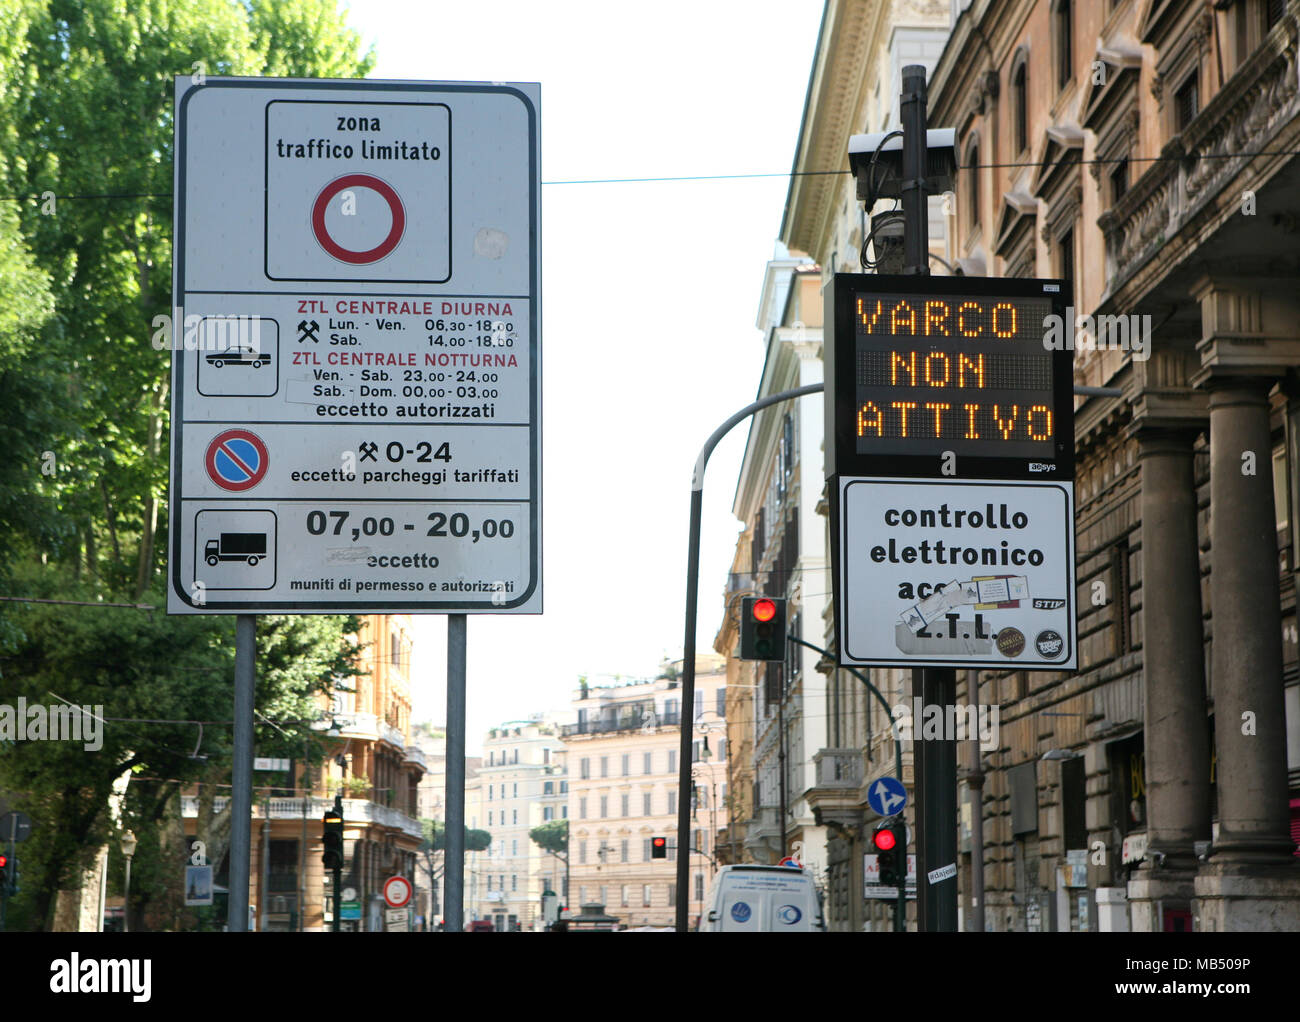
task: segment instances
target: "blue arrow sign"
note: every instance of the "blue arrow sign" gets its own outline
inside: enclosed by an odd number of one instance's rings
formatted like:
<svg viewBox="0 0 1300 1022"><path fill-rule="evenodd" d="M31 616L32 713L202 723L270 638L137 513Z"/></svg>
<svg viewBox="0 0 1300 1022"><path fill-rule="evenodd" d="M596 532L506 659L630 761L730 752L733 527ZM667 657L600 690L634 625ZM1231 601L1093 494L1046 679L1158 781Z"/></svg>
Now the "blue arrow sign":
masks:
<svg viewBox="0 0 1300 1022"><path fill-rule="evenodd" d="M900 781L892 777L882 777L872 782L868 790L868 803L873 810L882 816L891 816L902 812L907 803L906 789Z"/></svg>

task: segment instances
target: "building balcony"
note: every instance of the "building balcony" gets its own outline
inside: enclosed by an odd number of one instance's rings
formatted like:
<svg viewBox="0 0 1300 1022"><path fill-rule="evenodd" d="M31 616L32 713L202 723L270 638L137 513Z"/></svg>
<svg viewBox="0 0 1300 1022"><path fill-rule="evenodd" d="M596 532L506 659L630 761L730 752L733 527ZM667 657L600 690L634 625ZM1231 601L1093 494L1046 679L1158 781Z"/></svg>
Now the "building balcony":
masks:
<svg viewBox="0 0 1300 1022"><path fill-rule="evenodd" d="M427 772L427 762L425 754L423 750L417 746L413 745L407 745L404 749L404 758L405 762L417 765L423 770Z"/></svg>
<svg viewBox="0 0 1300 1022"><path fill-rule="evenodd" d="M385 741L399 749L405 749L406 746L405 737L401 730L392 726L386 722L379 722L377 725L377 731L379 739Z"/></svg>
<svg viewBox="0 0 1300 1022"><path fill-rule="evenodd" d="M779 823L779 809L775 807L764 807L756 810L754 815L745 827L744 847L761 858L765 858L767 853L779 851L784 844L782 832Z"/></svg>
<svg viewBox="0 0 1300 1022"><path fill-rule="evenodd" d="M369 823L397 830L412 838L419 839L423 836L419 821L398 810L368 800L344 798L343 803L345 826ZM327 809L333 807L333 798L273 798L269 800L254 800L252 807L252 818L261 819L269 815L269 819L300 820L304 817L319 820ZM196 796L182 796L182 817L197 818L200 801ZM219 797L214 800L214 813L222 813L229 807L229 797Z"/></svg>
<svg viewBox="0 0 1300 1022"><path fill-rule="evenodd" d="M561 738L582 735L610 734L662 727L678 726L680 722L680 711L656 713L651 707L638 706L634 708L622 710L616 714L606 714L598 719L581 721L575 724L560 726Z"/></svg>
<svg viewBox="0 0 1300 1022"><path fill-rule="evenodd" d="M1285 18L1182 131L1168 140L1160 156L1119 200L1097 220L1105 236L1107 281L1102 305L1106 306L1125 285L1153 265L1170 266L1183 256L1179 250L1202 245L1207 221L1230 214L1216 211L1217 197L1255 160L1275 147L1275 140L1285 135L1300 112L1300 91L1297 87L1297 49L1290 43ZM1254 254L1261 232L1248 225L1241 253ZM1280 190L1288 186L1288 179L1279 177L1275 185ZM1231 259L1235 252L1218 252L1221 259Z"/></svg>
<svg viewBox="0 0 1300 1022"><path fill-rule="evenodd" d="M804 794L818 824L836 823L850 827L861 823L861 786L863 778L863 754L861 749L823 748L814 755L814 783Z"/></svg>

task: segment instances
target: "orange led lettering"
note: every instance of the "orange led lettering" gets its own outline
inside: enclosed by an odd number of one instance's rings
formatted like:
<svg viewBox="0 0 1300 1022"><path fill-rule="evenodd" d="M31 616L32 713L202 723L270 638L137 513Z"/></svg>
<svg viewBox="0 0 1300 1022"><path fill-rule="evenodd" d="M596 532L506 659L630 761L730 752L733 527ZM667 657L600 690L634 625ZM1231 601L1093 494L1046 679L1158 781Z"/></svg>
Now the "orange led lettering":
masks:
<svg viewBox="0 0 1300 1022"><path fill-rule="evenodd" d="M899 409L901 413L901 437L908 437L908 424L907 417L908 411L917 407L917 402L892 402L891 407Z"/></svg>
<svg viewBox="0 0 1300 1022"><path fill-rule="evenodd" d="M1035 405L1027 413L1026 425L1029 437L1034 440L1049 440L1052 435L1052 425L1053 421L1051 411L1046 405ZM1041 412L1045 419L1045 431L1040 435L1035 433L1032 418L1034 414Z"/></svg>
<svg viewBox="0 0 1300 1022"><path fill-rule="evenodd" d="M909 333L916 334L916 321L915 312L905 301L901 301L894 308L891 314L891 332L897 334L901 324L906 324ZM899 317L900 310L906 310L906 317Z"/></svg>
<svg viewBox="0 0 1300 1022"><path fill-rule="evenodd" d="M926 355L924 365L925 382L934 387L948 386L950 373L949 360L947 354L940 352L932 352ZM932 370L931 363L935 359L940 360L943 367L942 378L938 379Z"/></svg>
<svg viewBox="0 0 1300 1022"><path fill-rule="evenodd" d="M869 320L867 314L864 310L864 299L858 298L858 313L863 324L866 325L868 333L872 332L878 319L882 312L882 303L879 299L876 303L876 308Z"/></svg>
<svg viewBox="0 0 1300 1022"><path fill-rule="evenodd" d="M874 429L878 437L883 434L883 413L871 402L866 402L860 409L858 414L857 433L859 437L864 436L869 428Z"/></svg>
<svg viewBox="0 0 1300 1022"><path fill-rule="evenodd" d="M949 331L943 322L949 314L949 309L946 303L941 301L927 301L925 305L924 330L926 336L930 336L932 332L931 327L934 326L936 332L940 332L945 336L949 336ZM934 309L942 310L936 316L932 311Z"/></svg>
<svg viewBox="0 0 1300 1022"><path fill-rule="evenodd" d="M941 411L950 409L952 405L945 403L926 403L925 408L934 410L935 422L935 437L940 437L941 433Z"/></svg>
<svg viewBox="0 0 1300 1022"><path fill-rule="evenodd" d="M994 306L992 313L992 324L993 332L1000 338L1010 338L1016 333L1016 309L1011 303L1003 302ZM999 328L998 317L999 312L1004 310L1010 313L1010 327L1004 330Z"/></svg>
<svg viewBox="0 0 1300 1022"><path fill-rule="evenodd" d="M1015 420L1018 410L1018 405L1013 405L1009 419L1004 420L999 413L999 406L995 404L993 407L993 416L998 428L1002 433L1002 438L1005 440L1009 439L1011 431L1014 428Z"/></svg>
<svg viewBox="0 0 1300 1022"><path fill-rule="evenodd" d="M901 366L904 372L910 375L909 385L915 386L916 382L916 351L910 352L910 364L897 352L891 352L890 364L891 374L891 384L895 386L898 382L897 366Z"/></svg>
<svg viewBox="0 0 1300 1022"><path fill-rule="evenodd" d="M980 353L974 360L963 354L958 354L958 387L966 387L965 371L968 366L973 372L976 387L984 388L984 354Z"/></svg>
<svg viewBox="0 0 1300 1022"><path fill-rule="evenodd" d="M973 329L967 327L964 321L964 314L967 309L974 309L977 315L980 311L977 303L968 301L964 303L959 307L958 318L958 327L963 337L976 337L980 335L980 328L977 324Z"/></svg>
<svg viewBox="0 0 1300 1022"><path fill-rule="evenodd" d="M964 437L967 439L980 439L975 423L975 415L978 410L979 406L975 404L967 404L963 406L967 412L968 418L968 430Z"/></svg>

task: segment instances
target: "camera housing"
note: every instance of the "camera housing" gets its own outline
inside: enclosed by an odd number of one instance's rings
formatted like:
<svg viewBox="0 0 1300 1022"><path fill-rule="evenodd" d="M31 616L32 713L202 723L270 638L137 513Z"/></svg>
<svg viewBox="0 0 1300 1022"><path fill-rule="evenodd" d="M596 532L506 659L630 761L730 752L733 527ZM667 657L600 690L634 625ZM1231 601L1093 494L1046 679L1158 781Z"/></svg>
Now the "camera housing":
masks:
<svg viewBox="0 0 1300 1022"><path fill-rule="evenodd" d="M896 131L859 134L850 136L848 151L851 168L856 178L858 199L869 204L879 199L899 199L901 194L904 137ZM956 171L955 128L927 129L927 154L923 180L926 192L931 195L941 194L954 188ZM875 160L874 175L872 171L873 156Z"/></svg>

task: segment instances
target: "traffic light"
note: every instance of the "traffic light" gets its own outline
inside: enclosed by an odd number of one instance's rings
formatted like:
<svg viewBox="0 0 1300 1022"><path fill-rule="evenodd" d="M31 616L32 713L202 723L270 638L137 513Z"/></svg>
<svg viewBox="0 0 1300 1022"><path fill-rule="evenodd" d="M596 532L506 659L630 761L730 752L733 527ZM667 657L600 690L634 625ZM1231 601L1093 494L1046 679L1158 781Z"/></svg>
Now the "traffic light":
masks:
<svg viewBox="0 0 1300 1022"><path fill-rule="evenodd" d="M341 813L336 809L331 808L325 812L323 820L323 835L324 850L322 860L325 869L330 870L341 869L343 864L343 819Z"/></svg>
<svg viewBox="0 0 1300 1022"><path fill-rule="evenodd" d="M742 600L741 621L740 660L781 661L785 660L787 600L768 597L747 597Z"/></svg>
<svg viewBox="0 0 1300 1022"><path fill-rule="evenodd" d="M7 856L0 854L0 895L8 895L10 892L10 871L9 860Z"/></svg>
<svg viewBox="0 0 1300 1022"><path fill-rule="evenodd" d="M896 887L905 882L905 839L900 834L900 826L892 822L877 827L872 836L872 844L876 854L879 873L879 880L882 885Z"/></svg>
<svg viewBox="0 0 1300 1022"><path fill-rule="evenodd" d="M652 859L666 859L667 845L667 837L657 836L651 838L652 844Z"/></svg>

